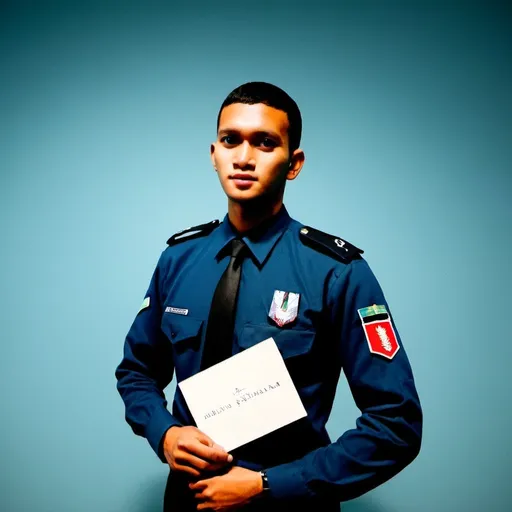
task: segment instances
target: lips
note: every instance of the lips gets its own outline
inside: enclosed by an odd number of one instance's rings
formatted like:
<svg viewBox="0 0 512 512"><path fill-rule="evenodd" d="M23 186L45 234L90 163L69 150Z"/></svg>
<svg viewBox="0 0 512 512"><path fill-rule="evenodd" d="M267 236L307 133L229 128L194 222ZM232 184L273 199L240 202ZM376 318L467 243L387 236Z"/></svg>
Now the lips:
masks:
<svg viewBox="0 0 512 512"><path fill-rule="evenodd" d="M253 174L243 173L238 173L229 177L231 181L238 190L248 190L252 188L257 179Z"/></svg>
<svg viewBox="0 0 512 512"><path fill-rule="evenodd" d="M256 177L250 174L246 174L238 173L240 174L236 174L230 177L230 179L236 180L249 181L256 181Z"/></svg>

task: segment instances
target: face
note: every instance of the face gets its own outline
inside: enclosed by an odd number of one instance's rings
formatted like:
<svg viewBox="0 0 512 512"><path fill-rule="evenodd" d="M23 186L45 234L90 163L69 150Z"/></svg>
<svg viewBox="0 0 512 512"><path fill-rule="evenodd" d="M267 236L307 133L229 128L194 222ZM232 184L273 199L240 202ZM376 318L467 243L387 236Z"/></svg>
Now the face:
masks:
<svg viewBox="0 0 512 512"><path fill-rule="evenodd" d="M290 156L288 132L289 125L287 113L263 104L250 104L234 103L224 108L220 116L217 140L211 147L211 157L223 189L230 201L241 203L257 199L268 199L272 204L282 200L286 180L295 178L302 166L300 159L301 150L297 150Z"/></svg>

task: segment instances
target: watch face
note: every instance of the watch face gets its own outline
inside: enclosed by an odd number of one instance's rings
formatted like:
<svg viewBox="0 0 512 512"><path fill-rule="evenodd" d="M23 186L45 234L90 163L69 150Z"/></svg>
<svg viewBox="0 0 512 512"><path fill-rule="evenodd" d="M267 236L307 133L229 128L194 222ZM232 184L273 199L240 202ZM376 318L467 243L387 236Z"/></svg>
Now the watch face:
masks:
<svg viewBox="0 0 512 512"><path fill-rule="evenodd" d="M265 491L269 490L269 485L267 475L265 471L260 471L261 479L262 477L263 490Z"/></svg>

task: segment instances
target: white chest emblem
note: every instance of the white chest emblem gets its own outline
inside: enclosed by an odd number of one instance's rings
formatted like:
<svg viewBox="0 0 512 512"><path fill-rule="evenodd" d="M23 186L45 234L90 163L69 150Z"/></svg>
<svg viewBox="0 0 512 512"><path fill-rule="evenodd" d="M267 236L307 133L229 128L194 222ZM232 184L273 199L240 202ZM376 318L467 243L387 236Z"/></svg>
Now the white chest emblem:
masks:
<svg viewBox="0 0 512 512"><path fill-rule="evenodd" d="M300 294L275 290L271 306L269 312L269 317L280 327L292 322L296 319L298 312Z"/></svg>

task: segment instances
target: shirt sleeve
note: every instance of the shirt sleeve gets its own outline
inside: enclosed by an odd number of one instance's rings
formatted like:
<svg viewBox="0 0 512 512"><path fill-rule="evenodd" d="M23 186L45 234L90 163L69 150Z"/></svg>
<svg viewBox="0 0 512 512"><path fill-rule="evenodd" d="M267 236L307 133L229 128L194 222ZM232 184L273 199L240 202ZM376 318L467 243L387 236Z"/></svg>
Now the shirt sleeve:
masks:
<svg viewBox="0 0 512 512"><path fill-rule="evenodd" d="M275 499L312 496L324 497L343 501L355 498L374 488L398 473L416 457L420 448L422 432L422 412L411 369L406 353L395 327L396 337L400 348L391 359L371 352L358 310L375 304L385 306L393 322L381 288L365 260L359 259L349 264L333 285L330 294L330 305L333 330L337 339L339 356L355 402L362 414L357 418L355 428L347 431L330 445L315 450L298 460L271 468L267 472L271 494Z"/></svg>
<svg viewBox="0 0 512 512"><path fill-rule="evenodd" d="M162 302L160 286L162 257L153 274L143 306L137 315L126 337L124 345L124 355L115 373L117 380L117 388L125 404L126 420L136 434L145 437L162 462L167 462L160 447L165 432L172 426L181 424L168 410L166 398L163 391L172 379L174 368L172 352L170 345L161 329L162 309Z"/></svg>

